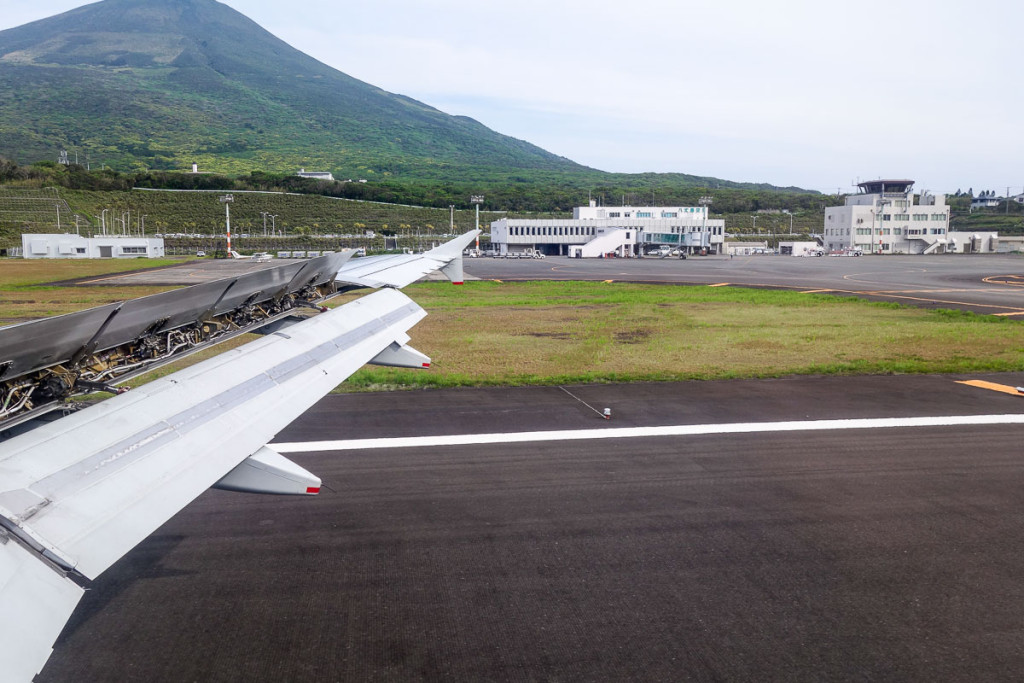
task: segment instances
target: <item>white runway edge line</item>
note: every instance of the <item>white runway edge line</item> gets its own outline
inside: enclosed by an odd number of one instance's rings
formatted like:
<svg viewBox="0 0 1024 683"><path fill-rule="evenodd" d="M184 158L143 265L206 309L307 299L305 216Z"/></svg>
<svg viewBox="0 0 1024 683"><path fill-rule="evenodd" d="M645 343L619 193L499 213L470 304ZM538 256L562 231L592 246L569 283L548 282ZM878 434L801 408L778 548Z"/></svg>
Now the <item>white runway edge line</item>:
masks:
<svg viewBox="0 0 1024 683"><path fill-rule="evenodd" d="M270 448L281 453L303 453L366 449L427 447L599 439L678 436L690 436L779 432L965 426L1003 425L1024 424L1024 415L1020 414L890 418L841 419L772 422L663 426L473 434L278 443L269 444Z"/></svg>

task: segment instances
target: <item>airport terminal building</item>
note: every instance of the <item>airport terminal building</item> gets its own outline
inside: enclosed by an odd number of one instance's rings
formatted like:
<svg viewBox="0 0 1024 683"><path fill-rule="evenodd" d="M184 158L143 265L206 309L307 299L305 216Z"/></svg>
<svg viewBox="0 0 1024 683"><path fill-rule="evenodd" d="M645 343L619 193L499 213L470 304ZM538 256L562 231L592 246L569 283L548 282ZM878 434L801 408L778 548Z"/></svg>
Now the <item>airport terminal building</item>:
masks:
<svg viewBox="0 0 1024 683"><path fill-rule="evenodd" d="M949 235L950 207L946 205L944 195L933 195L925 191L915 198L912 180L877 180L859 183L860 193L848 196L844 206L826 208L823 231L823 247L830 252L860 249L863 253L886 254L932 254L959 251Z"/></svg>
<svg viewBox="0 0 1024 683"><path fill-rule="evenodd" d="M600 207L592 200L588 206L574 208L572 219L503 219L490 223L491 243L499 255L535 253L595 258L605 256L634 257L663 246L682 250L686 253L721 254L723 249L725 228L723 219L708 219L706 207L625 206L617 207Z"/></svg>

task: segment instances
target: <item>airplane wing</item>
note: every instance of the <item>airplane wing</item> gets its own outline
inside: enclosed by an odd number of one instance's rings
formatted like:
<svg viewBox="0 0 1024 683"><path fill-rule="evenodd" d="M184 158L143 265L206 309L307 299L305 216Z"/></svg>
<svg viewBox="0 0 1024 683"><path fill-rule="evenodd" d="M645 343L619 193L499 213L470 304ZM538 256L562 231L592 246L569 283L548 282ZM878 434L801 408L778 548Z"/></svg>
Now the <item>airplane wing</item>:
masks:
<svg viewBox="0 0 1024 683"><path fill-rule="evenodd" d="M359 287L403 287L438 269L456 284L463 284L462 253L481 231L473 230L422 254L408 254L365 257L351 259L343 266L336 277L336 282Z"/></svg>
<svg viewBox="0 0 1024 683"><path fill-rule="evenodd" d="M426 313L401 292L384 289L238 348L0 443L0 658L3 681L29 681L43 666L56 639L82 594L83 587L211 485L238 490L285 493L316 493L320 480L266 447L275 434L366 362L422 367L430 360L406 346L408 329Z"/></svg>

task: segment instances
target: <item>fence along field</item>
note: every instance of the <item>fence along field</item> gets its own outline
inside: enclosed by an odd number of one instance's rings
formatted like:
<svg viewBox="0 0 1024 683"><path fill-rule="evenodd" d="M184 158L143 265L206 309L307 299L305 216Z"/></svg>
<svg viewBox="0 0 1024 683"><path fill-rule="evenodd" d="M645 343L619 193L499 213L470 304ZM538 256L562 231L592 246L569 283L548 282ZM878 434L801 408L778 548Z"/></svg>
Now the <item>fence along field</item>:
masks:
<svg viewBox="0 0 1024 683"><path fill-rule="evenodd" d="M452 232L450 210L398 205L317 196L264 192L228 192L135 190L130 192L69 190L56 188L28 189L0 187L0 249L21 246L21 233L77 232L87 236L101 234L104 223L108 234L164 235L170 254L178 247L184 253L198 247L208 251L224 240L225 212L220 196L232 194L231 223L235 248L258 250L302 248L317 243L318 248L363 247L376 251L396 247L393 239L385 243L385 237L392 234L402 238L399 246L413 248L428 246ZM454 233L459 234L475 227L475 212L457 209L454 213ZM481 210L480 219L482 226L506 214ZM274 229L285 242L269 239ZM335 240L329 244L318 243L324 240ZM264 224L269 238L264 240ZM187 237L202 234L210 237Z"/></svg>

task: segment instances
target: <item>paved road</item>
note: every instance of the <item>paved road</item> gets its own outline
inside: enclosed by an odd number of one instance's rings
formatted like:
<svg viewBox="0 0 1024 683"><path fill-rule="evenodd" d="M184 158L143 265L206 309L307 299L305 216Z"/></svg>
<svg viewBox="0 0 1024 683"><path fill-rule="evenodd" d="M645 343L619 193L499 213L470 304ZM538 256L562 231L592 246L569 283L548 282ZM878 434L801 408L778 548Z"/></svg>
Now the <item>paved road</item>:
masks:
<svg viewBox="0 0 1024 683"><path fill-rule="evenodd" d="M465 271L471 276L483 279L522 280L553 279L695 284L729 284L858 295L867 298L891 300L918 306L962 309L991 314L1024 315L1024 258L1017 255L984 255L966 256L946 255L942 256L885 256L800 258L776 256L726 257L692 257L686 260L649 258L639 259L571 259L564 257L549 257L542 260L520 259L466 259Z"/></svg>
<svg viewBox="0 0 1024 683"><path fill-rule="evenodd" d="M1020 461L1021 425L913 427L718 434L317 452L291 456L323 477L328 489L314 499L287 499L209 491L103 575L85 599L39 680L207 681L604 680L1018 680L1024 667L1024 535L1024 467ZM327 397L282 434L277 442L566 429L570 430L849 418L998 415L1023 412L1022 397L958 384L950 377L869 377L515 389L482 389ZM1012 386L1024 383L1022 374L986 378ZM593 412L611 407L610 422Z"/></svg>

